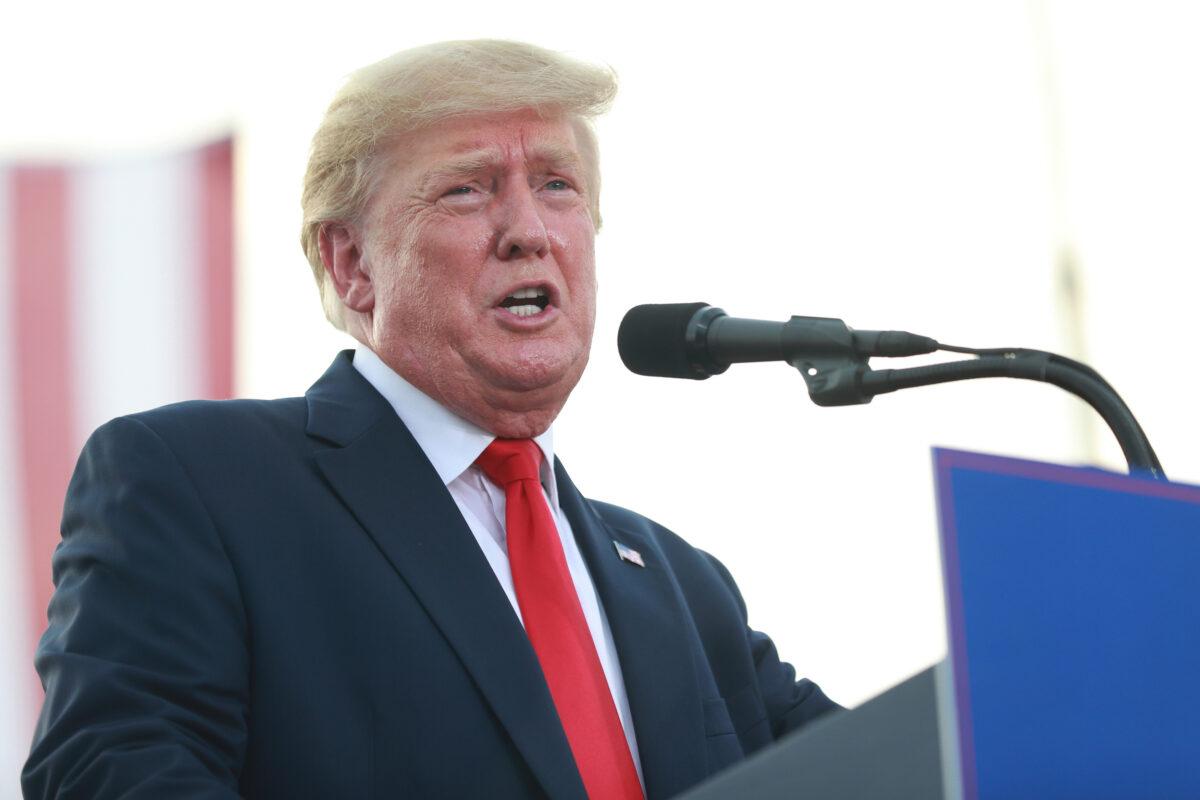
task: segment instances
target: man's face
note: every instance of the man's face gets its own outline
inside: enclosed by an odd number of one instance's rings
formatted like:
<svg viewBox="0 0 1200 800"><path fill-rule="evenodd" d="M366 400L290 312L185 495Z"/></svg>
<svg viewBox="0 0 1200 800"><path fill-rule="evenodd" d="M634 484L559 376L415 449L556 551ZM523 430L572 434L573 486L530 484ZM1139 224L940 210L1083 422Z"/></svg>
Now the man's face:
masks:
<svg viewBox="0 0 1200 800"><path fill-rule="evenodd" d="M595 316L594 225L589 209L592 190L572 121L561 118L542 119L531 111L455 119L406 137L397 143L393 163L367 211L362 264L370 273L375 295L368 342L384 361L413 384L464 417L502 436L530 436L547 428L577 382L587 361Z"/></svg>

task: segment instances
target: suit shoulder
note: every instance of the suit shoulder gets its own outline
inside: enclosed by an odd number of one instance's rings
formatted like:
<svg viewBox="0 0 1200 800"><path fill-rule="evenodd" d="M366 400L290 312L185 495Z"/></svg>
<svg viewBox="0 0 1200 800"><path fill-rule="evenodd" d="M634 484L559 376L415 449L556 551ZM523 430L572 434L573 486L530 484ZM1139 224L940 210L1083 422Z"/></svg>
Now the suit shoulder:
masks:
<svg viewBox="0 0 1200 800"><path fill-rule="evenodd" d="M648 535L656 539L663 538L677 541L683 543L682 538L665 527L651 519L631 510L609 503L592 499L586 500L596 511L607 525L616 529Z"/></svg>
<svg viewBox="0 0 1200 800"><path fill-rule="evenodd" d="M100 427L93 433L89 443L127 440L134 431L148 432L178 454L192 451L217 452L226 447L234 447L244 452L247 447L270 440L294 442L296 433L304 430L307 418L306 403L303 396L273 400L195 400L176 403L115 418Z"/></svg>
<svg viewBox="0 0 1200 800"><path fill-rule="evenodd" d="M202 431L225 430L284 424L303 424L306 416L306 404L303 396L268 400L254 399L210 400L193 400L176 403L128 415L124 418L141 424L160 434L182 431Z"/></svg>

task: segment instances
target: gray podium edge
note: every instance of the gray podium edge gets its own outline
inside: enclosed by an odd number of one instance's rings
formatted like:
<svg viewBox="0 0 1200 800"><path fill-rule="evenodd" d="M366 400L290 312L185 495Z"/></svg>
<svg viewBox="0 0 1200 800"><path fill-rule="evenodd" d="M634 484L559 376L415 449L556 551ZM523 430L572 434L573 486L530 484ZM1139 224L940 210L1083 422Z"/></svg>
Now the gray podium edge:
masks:
<svg viewBox="0 0 1200 800"><path fill-rule="evenodd" d="M823 800L885 798L962 800L949 663L942 662L915 675L859 707L822 720L764 750L679 797L683 800L772 800L808 798Z"/></svg>

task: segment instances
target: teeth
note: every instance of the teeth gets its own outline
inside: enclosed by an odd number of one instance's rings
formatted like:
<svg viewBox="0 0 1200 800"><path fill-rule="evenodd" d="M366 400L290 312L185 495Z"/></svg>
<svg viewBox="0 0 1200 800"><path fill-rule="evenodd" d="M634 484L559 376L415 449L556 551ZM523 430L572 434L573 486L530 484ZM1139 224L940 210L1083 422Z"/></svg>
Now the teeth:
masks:
<svg viewBox="0 0 1200 800"><path fill-rule="evenodd" d="M526 300L543 299L547 297L546 289L539 287L530 287L517 290L507 296L502 307L509 312L518 317L525 317L541 313L543 309L543 303L521 303L516 301Z"/></svg>
<svg viewBox="0 0 1200 800"><path fill-rule="evenodd" d="M518 290L508 296L514 299L530 299L545 296L545 290L539 287L532 287L524 289Z"/></svg>

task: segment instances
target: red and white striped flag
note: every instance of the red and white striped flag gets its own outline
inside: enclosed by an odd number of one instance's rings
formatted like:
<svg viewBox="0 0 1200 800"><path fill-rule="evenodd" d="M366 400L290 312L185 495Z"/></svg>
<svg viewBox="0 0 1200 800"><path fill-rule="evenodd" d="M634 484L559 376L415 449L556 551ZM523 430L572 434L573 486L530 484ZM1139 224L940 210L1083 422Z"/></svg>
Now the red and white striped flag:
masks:
<svg viewBox="0 0 1200 800"><path fill-rule="evenodd" d="M66 164L0 164L0 273L6 285L0 296L0 498L0 698L0 796L5 796L27 750L41 694L32 666L33 648L46 623L46 609L51 591L50 558L57 541L64 492L81 445L91 431L114 416L186 398L231 396L233 369L233 285L232 142L228 139L179 154Z"/></svg>

